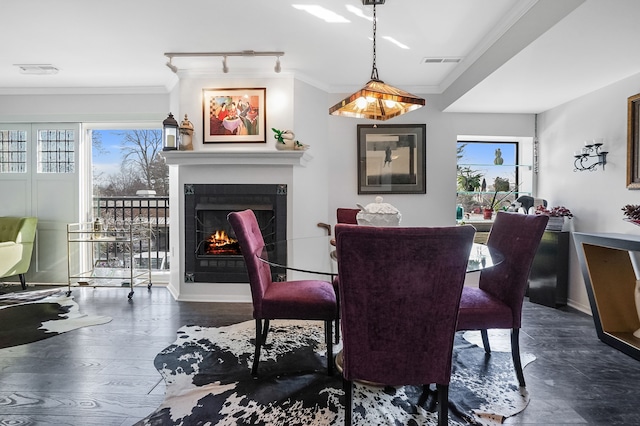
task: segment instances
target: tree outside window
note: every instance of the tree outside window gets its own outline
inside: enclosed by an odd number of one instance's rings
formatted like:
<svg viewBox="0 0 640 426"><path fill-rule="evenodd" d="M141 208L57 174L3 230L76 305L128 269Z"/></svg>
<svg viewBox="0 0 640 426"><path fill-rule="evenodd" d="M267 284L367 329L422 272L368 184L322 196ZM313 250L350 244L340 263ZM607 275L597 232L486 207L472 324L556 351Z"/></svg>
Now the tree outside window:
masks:
<svg viewBox="0 0 640 426"><path fill-rule="evenodd" d="M162 150L162 131L158 129L135 129L131 130L92 130L93 166L93 178L94 196L124 196L135 195L140 190L154 190L157 196L168 195L168 167L158 155Z"/></svg>

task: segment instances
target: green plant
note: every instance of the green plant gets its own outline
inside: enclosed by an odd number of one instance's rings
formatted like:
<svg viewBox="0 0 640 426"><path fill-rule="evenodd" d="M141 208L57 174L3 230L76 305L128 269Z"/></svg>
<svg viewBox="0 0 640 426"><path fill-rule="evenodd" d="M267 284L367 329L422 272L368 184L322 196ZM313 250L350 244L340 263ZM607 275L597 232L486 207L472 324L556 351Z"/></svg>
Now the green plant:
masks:
<svg viewBox="0 0 640 426"><path fill-rule="evenodd" d="M457 179L459 189L463 191L475 191L481 186L481 182L483 174L469 168L470 167L465 167L458 170L458 174Z"/></svg>
<svg viewBox="0 0 640 426"><path fill-rule="evenodd" d="M286 143L284 141L283 134L285 131L280 130L273 128L272 129L273 133L274 131L274 136L278 143L282 143L282 144Z"/></svg>
<svg viewBox="0 0 640 426"><path fill-rule="evenodd" d="M492 210L498 210L501 205L504 201L509 201L506 199L518 189L520 185L515 185L513 189L507 190L509 191L498 199L498 193L506 191L499 191L499 189L505 188L502 184L501 186L497 186L492 197L491 203L490 203L488 208ZM505 179L497 178L495 180L496 184L499 179L503 181ZM507 185L505 189L509 189L509 184L507 179Z"/></svg>

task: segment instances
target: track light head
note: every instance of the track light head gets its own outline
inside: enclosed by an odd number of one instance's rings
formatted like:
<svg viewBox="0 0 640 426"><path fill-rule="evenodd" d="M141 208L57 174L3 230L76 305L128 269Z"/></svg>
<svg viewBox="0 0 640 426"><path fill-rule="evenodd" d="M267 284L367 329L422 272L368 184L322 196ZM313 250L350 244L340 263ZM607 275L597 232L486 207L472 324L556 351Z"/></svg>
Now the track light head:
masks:
<svg viewBox="0 0 640 426"><path fill-rule="evenodd" d="M277 73L280 73L281 71L281 65L279 55L276 60L276 63L274 67L274 71Z"/></svg>
<svg viewBox="0 0 640 426"><path fill-rule="evenodd" d="M177 73L178 72L178 68L174 65L171 63L171 58L166 64L166 65L173 73Z"/></svg>
<svg viewBox="0 0 640 426"><path fill-rule="evenodd" d="M223 73L228 73L229 71L229 69L227 63L227 56L224 56L223 58L222 65L223 65L222 69Z"/></svg>

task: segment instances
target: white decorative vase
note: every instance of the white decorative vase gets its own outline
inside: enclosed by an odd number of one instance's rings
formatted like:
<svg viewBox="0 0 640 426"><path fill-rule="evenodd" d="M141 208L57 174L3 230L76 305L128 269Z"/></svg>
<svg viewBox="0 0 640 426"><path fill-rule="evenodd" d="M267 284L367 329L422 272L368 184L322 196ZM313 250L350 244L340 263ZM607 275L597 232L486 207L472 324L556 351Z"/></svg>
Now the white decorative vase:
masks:
<svg viewBox="0 0 640 426"><path fill-rule="evenodd" d="M279 143L281 142L276 141L276 149L279 150L293 150L295 145L295 141L293 140L284 139L284 143Z"/></svg>
<svg viewBox="0 0 640 426"><path fill-rule="evenodd" d="M564 223L564 217L556 217L551 216L549 219L548 224L547 222L546 230L553 231L562 231L562 230Z"/></svg>

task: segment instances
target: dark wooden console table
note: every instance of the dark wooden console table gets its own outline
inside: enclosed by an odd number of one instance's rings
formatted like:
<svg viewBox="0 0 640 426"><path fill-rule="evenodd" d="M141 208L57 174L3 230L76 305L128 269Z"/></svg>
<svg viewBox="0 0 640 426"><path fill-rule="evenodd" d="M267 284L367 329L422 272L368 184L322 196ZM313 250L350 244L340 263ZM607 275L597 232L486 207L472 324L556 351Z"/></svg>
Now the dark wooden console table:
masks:
<svg viewBox="0 0 640 426"><path fill-rule="evenodd" d="M633 332L640 328L640 321L635 304L634 294L636 282L636 278L629 252L640 252L640 236L609 233L573 233L578 257L583 275L597 333L600 340L640 361L640 339L633 336Z"/></svg>
<svg viewBox="0 0 640 426"><path fill-rule="evenodd" d="M567 304L568 283L568 270L569 232L549 231L545 231L542 238L533 262L529 278L529 282L528 295L531 302L551 307L563 306Z"/></svg>

